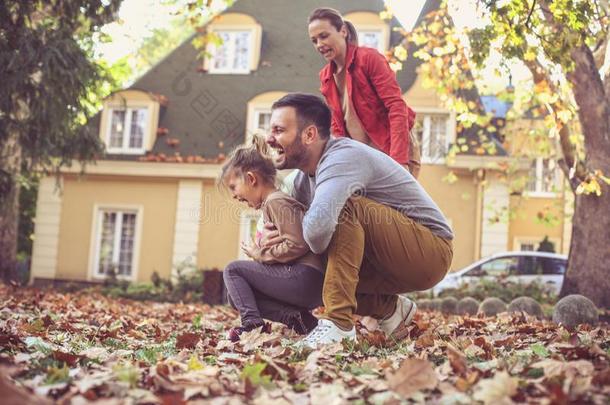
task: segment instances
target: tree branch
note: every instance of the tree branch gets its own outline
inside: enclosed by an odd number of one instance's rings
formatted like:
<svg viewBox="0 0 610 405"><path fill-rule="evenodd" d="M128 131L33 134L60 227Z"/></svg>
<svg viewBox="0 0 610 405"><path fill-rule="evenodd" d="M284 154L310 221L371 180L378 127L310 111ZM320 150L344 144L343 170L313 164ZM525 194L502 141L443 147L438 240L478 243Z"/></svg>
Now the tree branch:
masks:
<svg viewBox="0 0 610 405"><path fill-rule="evenodd" d="M560 166L574 191L580 182L586 178L587 170L583 162L578 159L577 151L575 146L570 139L571 130L568 125L563 125L559 131L559 136L563 157L563 162ZM539 84L545 82L550 87L551 91L558 94L560 91L550 78L543 66L536 60L532 61L523 61L531 73L535 84ZM557 111L565 108L560 100L553 104L553 114ZM572 172L573 167L573 175L570 179Z"/></svg>
<svg viewBox="0 0 610 405"><path fill-rule="evenodd" d="M566 77L572 85L575 100L577 105L581 128L585 137L585 144L588 158L600 162L604 161L605 156L610 148L610 110L607 98L607 93L594 60L593 54L585 43L573 48L570 52L574 65L574 69L566 73ZM541 6L545 20L557 29L560 29L547 3L548 0L540 0ZM607 168L599 168L604 170Z"/></svg>

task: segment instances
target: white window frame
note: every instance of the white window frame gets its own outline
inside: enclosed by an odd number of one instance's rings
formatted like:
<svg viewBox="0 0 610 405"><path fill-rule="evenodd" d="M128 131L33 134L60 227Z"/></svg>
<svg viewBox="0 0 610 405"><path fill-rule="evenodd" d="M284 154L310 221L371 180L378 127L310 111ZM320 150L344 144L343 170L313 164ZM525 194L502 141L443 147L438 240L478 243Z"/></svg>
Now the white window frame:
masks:
<svg viewBox="0 0 610 405"><path fill-rule="evenodd" d="M103 222L103 213L110 211L115 212L132 213L136 214L135 231L134 237L131 273L129 276L116 274L117 278L132 281L137 280L138 272L143 219L143 207L140 205L132 205L94 204L93 211L91 245L89 265L89 278L93 280L101 280L106 279L107 275L99 273L99 264ZM117 226L115 230L115 252L118 244L120 247L120 236L117 241L116 233L120 233L121 227Z"/></svg>
<svg viewBox="0 0 610 405"><path fill-rule="evenodd" d="M530 244L534 246L533 251L537 251L539 247L540 243L544 238L544 236L519 236L513 238L513 250L518 251L522 251L521 246L525 244ZM561 249L561 239L554 237L548 237L549 241L554 244L557 253L559 253Z"/></svg>
<svg viewBox="0 0 610 405"><path fill-rule="evenodd" d="M243 69L225 68L214 68L214 61L216 54L216 44L210 44L208 51L212 57L209 58L208 71L211 74L248 74L253 70L252 66L252 62L257 44L256 35L256 27L223 25L212 28L212 32L217 35L221 32L248 32L250 37L249 42L247 59L248 61L247 68ZM231 59L234 57L234 44L230 48L233 52L229 52L228 58Z"/></svg>
<svg viewBox="0 0 610 405"><path fill-rule="evenodd" d="M389 24L380 19L378 14L367 12L353 12L344 16L347 20L352 21L358 34L366 32L380 32L381 35L380 42L377 49L380 53L384 54L389 49L390 41L390 29ZM370 14L365 17L356 15L361 13ZM356 20L361 20L363 17L367 20L360 23ZM378 23L374 21L378 19Z"/></svg>
<svg viewBox="0 0 610 405"><path fill-rule="evenodd" d="M248 117L249 117L248 122L245 140L246 144L250 143L252 139L253 134L260 131L258 124L259 118L261 114L271 114L271 103L267 104L258 104L249 106Z"/></svg>
<svg viewBox="0 0 610 405"><path fill-rule="evenodd" d="M143 105L117 106L108 106L107 122L105 138L106 149L107 153L116 154L131 154L135 155L144 154L149 141L150 110L149 106ZM129 147L130 137L131 139L131 123L132 111L142 109L146 111L144 122L142 145L140 148ZM123 139L121 147L111 147L110 143L112 128L112 119L114 111L125 111L125 117ZM127 130L129 132L126 137Z"/></svg>
<svg viewBox="0 0 610 405"><path fill-rule="evenodd" d="M525 195L529 197L542 198L552 198L556 197L560 195L562 190L562 179L561 172L558 166L555 167L555 175L554 186L558 191L545 191L543 186L544 180L543 176L544 170L544 162L545 158L537 157L535 160L536 169L535 167L535 190L525 190ZM528 172L528 176L530 175Z"/></svg>
<svg viewBox="0 0 610 405"><path fill-rule="evenodd" d="M252 221L256 222L258 224L262 214L261 213L251 209L247 209L242 211L240 215L240 235L238 247L238 258L241 260L246 260L250 259L241 249L241 242L251 243L250 232Z"/></svg>
<svg viewBox="0 0 610 405"><path fill-rule="evenodd" d="M447 124L445 145L447 151L449 151L450 145L455 142L456 136L456 114L454 112L440 108L415 108L416 115L424 116L424 124L422 139L420 142L421 150L421 164L427 164L444 165L446 162L446 157L431 159L429 155L429 142L425 142L426 130L426 121L429 129L429 118L426 120L426 115L448 115Z"/></svg>
<svg viewBox="0 0 610 405"><path fill-rule="evenodd" d="M375 26L356 26L356 30L358 34L359 42L359 46L364 46L360 42L361 34L370 33L375 33L379 35L379 41L378 45L376 49L381 53L384 54L387 48L385 42L384 28Z"/></svg>

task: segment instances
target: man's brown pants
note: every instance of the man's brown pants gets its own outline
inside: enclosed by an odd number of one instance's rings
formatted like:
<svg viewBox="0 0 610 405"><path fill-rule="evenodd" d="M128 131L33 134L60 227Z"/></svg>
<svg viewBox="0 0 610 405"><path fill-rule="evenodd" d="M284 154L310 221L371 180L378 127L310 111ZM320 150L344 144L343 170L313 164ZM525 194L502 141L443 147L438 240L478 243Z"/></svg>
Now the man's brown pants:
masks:
<svg viewBox="0 0 610 405"><path fill-rule="evenodd" d="M355 196L348 200L341 212L337 226L328 248L328 260L323 289L323 300L325 308L324 318L331 320L344 329L350 329L353 325L353 313L382 319L392 314L395 308L398 294L431 288L443 279L450 266L453 254L452 242L434 234L428 229L392 208L363 197Z"/></svg>

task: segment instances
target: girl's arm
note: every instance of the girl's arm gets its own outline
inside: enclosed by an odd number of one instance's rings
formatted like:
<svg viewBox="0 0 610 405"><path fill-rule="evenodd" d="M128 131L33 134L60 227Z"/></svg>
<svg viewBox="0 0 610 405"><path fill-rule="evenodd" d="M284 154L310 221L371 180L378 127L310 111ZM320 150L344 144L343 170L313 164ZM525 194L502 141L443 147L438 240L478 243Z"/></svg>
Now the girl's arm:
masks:
<svg viewBox="0 0 610 405"><path fill-rule="evenodd" d="M288 196L273 199L266 203L264 209L266 215L276 227L283 241L268 247L258 247L254 249L252 258L257 261L263 263L286 263L291 262L304 255L310 250L303 237L302 223L304 214L302 206L295 200Z"/></svg>
<svg viewBox="0 0 610 405"><path fill-rule="evenodd" d="M384 56L377 52L369 52L365 69L375 90L387 109L390 123L390 156L399 163L403 164L407 164L409 160L409 132L414 122L415 114L406 104L402 97L401 90L396 78L396 74L393 72Z"/></svg>

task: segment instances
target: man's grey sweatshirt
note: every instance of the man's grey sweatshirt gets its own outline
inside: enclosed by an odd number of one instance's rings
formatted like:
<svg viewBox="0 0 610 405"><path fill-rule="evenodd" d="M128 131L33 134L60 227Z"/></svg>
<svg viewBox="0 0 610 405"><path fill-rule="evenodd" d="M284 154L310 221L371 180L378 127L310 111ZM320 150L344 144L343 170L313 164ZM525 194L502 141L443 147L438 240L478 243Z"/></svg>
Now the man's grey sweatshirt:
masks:
<svg viewBox="0 0 610 405"><path fill-rule="evenodd" d="M294 197L308 208L303 220L303 229L304 239L314 253L319 254L327 249L338 222L339 215L347 200L354 194L361 195L384 205L394 208L415 221L428 228L435 234L446 239L453 239L453 233L440 209L422 187L406 169L384 153L351 139L342 137L329 139L313 177L299 171L294 182Z"/></svg>

